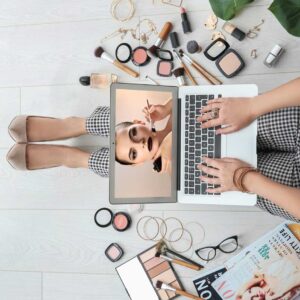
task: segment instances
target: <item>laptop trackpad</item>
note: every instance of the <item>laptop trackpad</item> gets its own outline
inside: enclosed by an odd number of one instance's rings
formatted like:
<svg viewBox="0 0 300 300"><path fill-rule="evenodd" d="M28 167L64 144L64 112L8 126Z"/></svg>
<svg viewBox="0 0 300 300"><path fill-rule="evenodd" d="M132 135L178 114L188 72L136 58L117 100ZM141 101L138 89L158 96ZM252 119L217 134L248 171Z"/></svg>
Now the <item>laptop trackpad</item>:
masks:
<svg viewBox="0 0 300 300"><path fill-rule="evenodd" d="M254 164L256 163L256 133L252 132L254 131L252 126L250 126L236 133L231 134L227 135L226 143L227 153L227 157L236 158L240 159L249 163Z"/></svg>

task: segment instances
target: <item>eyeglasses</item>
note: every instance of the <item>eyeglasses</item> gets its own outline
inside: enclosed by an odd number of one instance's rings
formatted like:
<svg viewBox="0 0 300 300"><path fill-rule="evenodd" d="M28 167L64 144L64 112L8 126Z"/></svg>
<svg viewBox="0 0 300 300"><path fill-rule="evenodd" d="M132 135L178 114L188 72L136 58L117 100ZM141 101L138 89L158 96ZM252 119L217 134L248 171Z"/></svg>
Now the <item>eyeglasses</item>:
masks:
<svg viewBox="0 0 300 300"><path fill-rule="evenodd" d="M224 253L232 253L237 250L239 246L238 241L238 236L232 236L225 239L216 246L209 246L197 249L195 252L198 257L205 261L209 261L213 260L216 256L217 249Z"/></svg>

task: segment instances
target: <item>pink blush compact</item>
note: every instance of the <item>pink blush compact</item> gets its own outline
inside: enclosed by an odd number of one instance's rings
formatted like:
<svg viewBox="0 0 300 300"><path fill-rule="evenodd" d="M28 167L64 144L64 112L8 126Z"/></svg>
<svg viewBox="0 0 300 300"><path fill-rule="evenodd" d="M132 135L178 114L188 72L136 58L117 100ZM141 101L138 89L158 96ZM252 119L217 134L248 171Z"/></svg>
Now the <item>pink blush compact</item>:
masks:
<svg viewBox="0 0 300 300"><path fill-rule="evenodd" d="M116 243L111 243L113 244L109 245L105 251L105 254L107 258L113 262L115 262L117 261L123 256L124 252L122 248Z"/></svg>
<svg viewBox="0 0 300 300"><path fill-rule="evenodd" d="M159 76L166 77L170 77L172 75L173 63L174 62L170 61L160 60L157 65L157 73Z"/></svg>
<svg viewBox="0 0 300 300"><path fill-rule="evenodd" d="M132 51L132 62L137 66L144 66L146 65L150 62L151 58L149 57L147 53L147 49L144 47L141 46L136 48Z"/></svg>
<svg viewBox="0 0 300 300"><path fill-rule="evenodd" d="M123 212L119 212L114 215L112 224L114 228L118 231L124 231L128 229L130 227L131 223L131 219L129 215L127 213Z"/></svg>

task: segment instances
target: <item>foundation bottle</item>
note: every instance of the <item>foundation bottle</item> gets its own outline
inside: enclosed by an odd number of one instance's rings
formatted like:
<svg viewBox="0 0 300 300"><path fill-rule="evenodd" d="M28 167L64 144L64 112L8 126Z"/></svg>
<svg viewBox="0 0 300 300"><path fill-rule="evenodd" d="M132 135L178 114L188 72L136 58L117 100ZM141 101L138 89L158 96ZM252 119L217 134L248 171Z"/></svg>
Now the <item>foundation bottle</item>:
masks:
<svg viewBox="0 0 300 300"><path fill-rule="evenodd" d="M118 77L114 74L106 74L92 73L91 76L81 76L79 80L81 84L85 86L89 86L92 88L96 88L101 89L109 87L111 84L117 82Z"/></svg>

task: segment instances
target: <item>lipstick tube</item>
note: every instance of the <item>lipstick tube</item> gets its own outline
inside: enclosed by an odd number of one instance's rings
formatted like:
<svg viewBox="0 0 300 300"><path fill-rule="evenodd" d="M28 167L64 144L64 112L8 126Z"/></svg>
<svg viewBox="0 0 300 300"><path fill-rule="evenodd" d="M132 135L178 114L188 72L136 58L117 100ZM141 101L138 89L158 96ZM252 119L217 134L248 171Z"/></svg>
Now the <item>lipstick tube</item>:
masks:
<svg viewBox="0 0 300 300"><path fill-rule="evenodd" d="M184 7L181 7L180 10L181 10L181 14L182 24L183 32L186 33L192 32L189 20L188 21L188 17L186 11Z"/></svg>

